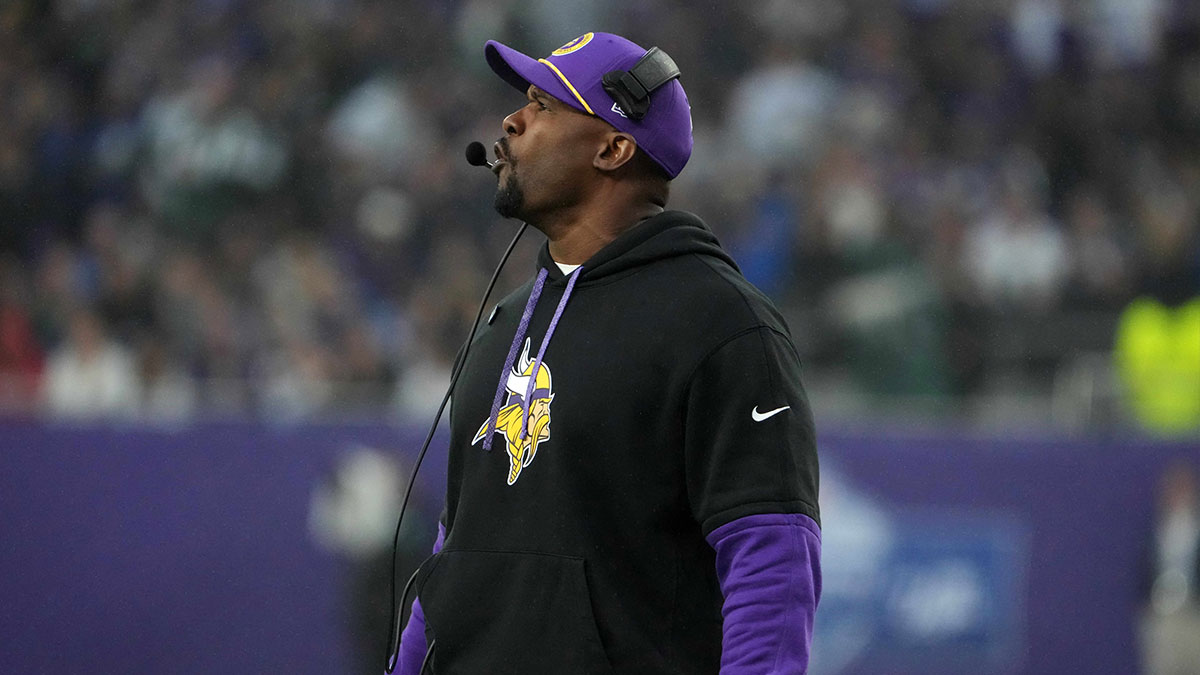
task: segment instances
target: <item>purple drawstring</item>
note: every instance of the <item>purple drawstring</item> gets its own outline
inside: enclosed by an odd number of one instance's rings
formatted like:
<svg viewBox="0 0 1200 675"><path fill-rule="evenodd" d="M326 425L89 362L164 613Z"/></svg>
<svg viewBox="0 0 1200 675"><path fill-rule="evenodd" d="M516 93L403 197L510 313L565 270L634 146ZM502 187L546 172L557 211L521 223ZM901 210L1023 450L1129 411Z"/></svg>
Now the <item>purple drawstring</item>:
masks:
<svg viewBox="0 0 1200 675"><path fill-rule="evenodd" d="M483 446L485 450L490 451L503 395L509 372L513 365L521 340L523 339L535 307L542 291L548 272L543 268L539 272L523 313L503 368L497 390L494 397Z"/></svg>
<svg viewBox="0 0 1200 675"><path fill-rule="evenodd" d="M510 347L493 401L483 445L485 450L490 451L503 396L509 376L532 315L542 291L548 272L543 268L539 272ZM521 440L527 436L527 429L530 401L544 354L583 267L579 267L571 275L540 346L530 377L524 401L521 431Z"/></svg>
<svg viewBox="0 0 1200 675"><path fill-rule="evenodd" d="M559 320L571 294L582 269L582 265L572 273L547 330L539 349L527 387L524 402L520 439L524 440L528 433L528 417L532 394L535 388L536 376L540 369L543 357Z"/></svg>

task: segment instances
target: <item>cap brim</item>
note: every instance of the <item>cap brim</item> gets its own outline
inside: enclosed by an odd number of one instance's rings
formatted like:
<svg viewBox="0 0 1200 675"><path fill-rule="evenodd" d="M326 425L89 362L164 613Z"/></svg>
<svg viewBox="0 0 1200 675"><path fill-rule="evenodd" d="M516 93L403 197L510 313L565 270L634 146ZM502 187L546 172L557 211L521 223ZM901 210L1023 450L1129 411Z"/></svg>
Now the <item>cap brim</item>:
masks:
<svg viewBox="0 0 1200 675"><path fill-rule="evenodd" d="M578 101L575 96L549 67L535 59L494 40L489 40L485 46L485 58L490 68L506 82L523 93L527 91L528 87L532 84L557 99L579 110L587 112Z"/></svg>

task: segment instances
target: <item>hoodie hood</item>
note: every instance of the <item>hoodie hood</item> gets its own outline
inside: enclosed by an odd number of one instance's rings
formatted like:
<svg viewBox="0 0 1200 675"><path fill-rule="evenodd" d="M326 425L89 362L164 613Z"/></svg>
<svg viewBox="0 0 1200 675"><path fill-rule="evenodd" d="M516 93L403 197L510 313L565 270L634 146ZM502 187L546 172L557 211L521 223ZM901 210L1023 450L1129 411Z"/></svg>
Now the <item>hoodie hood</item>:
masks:
<svg viewBox="0 0 1200 675"><path fill-rule="evenodd" d="M721 246L715 235L699 217L687 212L669 210L642 221L623 233L583 263L578 285L582 287L623 274L664 259L688 255L702 255L716 258L736 270L737 266ZM548 283L562 283L566 279L549 254L548 243L543 245L538 256L538 265L548 273Z"/></svg>

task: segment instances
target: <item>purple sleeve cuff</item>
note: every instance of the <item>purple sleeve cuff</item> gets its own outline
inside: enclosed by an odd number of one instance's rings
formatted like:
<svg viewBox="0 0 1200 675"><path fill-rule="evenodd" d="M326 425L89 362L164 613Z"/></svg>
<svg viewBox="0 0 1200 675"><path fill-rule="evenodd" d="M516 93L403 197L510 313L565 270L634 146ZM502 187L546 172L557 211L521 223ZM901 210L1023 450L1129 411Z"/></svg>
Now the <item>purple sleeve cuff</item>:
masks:
<svg viewBox="0 0 1200 675"><path fill-rule="evenodd" d="M820 549L820 529L812 519L802 514L763 514L743 517L717 528L706 537L716 551L717 574L724 597L723 611L724 625L721 675L758 675L807 673L813 630L814 617L821 590Z"/></svg>
<svg viewBox="0 0 1200 675"><path fill-rule="evenodd" d="M397 671L398 675L417 675L427 651L427 643L425 635L425 618L419 599L414 599L409 620L401 636ZM433 549L434 554L438 553L444 544L445 536L445 526L439 522L438 527L438 534Z"/></svg>

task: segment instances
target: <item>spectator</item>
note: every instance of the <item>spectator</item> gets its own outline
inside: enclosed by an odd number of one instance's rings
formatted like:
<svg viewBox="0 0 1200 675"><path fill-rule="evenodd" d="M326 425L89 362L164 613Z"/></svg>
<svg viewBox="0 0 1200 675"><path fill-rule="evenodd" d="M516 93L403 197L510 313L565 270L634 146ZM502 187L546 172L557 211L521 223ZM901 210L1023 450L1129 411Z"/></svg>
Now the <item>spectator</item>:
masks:
<svg viewBox="0 0 1200 675"><path fill-rule="evenodd" d="M198 393L193 379L170 356L165 345L159 341L144 339L137 354L138 368L143 394L139 412L142 418L154 423L168 422L179 423L188 421L195 415L198 404Z"/></svg>
<svg viewBox="0 0 1200 675"><path fill-rule="evenodd" d="M1177 463L1164 472L1160 484L1157 517L1153 527L1148 554L1148 575L1143 619L1142 650L1146 675L1182 675L1193 672L1200 661L1200 643L1195 639L1200 632L1200 493L1194 468L1186 463Z"/></svg>
<svg viewBox="0 0 1200 675"><path fill-rule="evenodd" d="M798 58L793 49L780 44L768 45L761 63L750 71L733 90L730 105L730 130L742 150L773 166L782 167L798 162L804 164L814 162L827 139L827 128L838 104L839 81L819 66Z"/></svg>
<svg viewBox="0 0 1200 675"><path fill-rule="evenodd" d="M25 415L33 412L44 365L44 355L34 332L32 318L27 309L25 286L19 262L10 256L0 260L0 415L9 414Z"/></svg>
<svg viewBox="0 0 1200 675"><path fill-rule="evenodd" d="M1115 309L1120 301L1129 297L1131 290L1129 244L1119 239L1112 220L1111 212L1102 196L1094 190L1084 188L1073 194L1068 205L1067 226L1069 233L1069 258L1071 262L1068 291L1072 306L1091 309Z"/></svg>
<svg viewBox="0 0 1200 675"><path fill-rule="evenodd" d="M65 342L52 352L48 360L43 391L44 409L52 416L64 418L85 419L102 417L131 418L137 415L141 401L141 390L133 360L128 351L109 337L99 317L88 309L77 309L71 315Z"/></svg>
<svg viewBox="0 0 1200 675"><path fill-rule="evenodd" d="M1002 187L998 202L975 223L968 232L965 250L965 267L972 273L974 283L987 303L998 309L1030 310L1043 313L1055 308L1064 287L1068 265L1066 242L1057 225L1044 209L1027 177L1015 177Z"/></svg>

